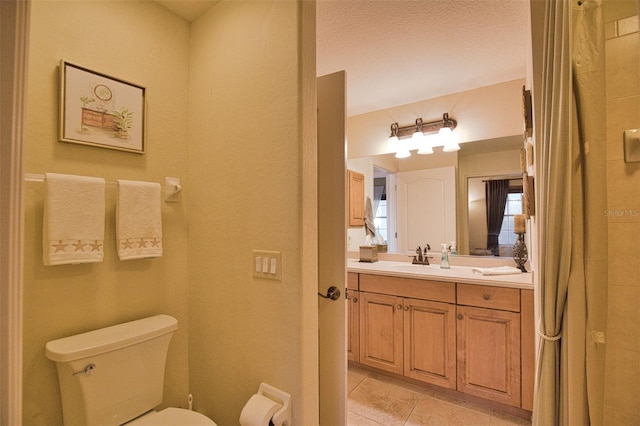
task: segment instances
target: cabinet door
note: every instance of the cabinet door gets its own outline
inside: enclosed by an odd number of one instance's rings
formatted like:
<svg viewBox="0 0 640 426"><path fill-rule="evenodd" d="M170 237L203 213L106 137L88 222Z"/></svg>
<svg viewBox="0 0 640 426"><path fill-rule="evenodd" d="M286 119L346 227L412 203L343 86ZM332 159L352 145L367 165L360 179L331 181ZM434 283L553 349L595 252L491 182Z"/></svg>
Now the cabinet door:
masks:
<svg viewBox="0 0 640 426"><path fill-rule="evenodd" d="M444 387L456 389L456 336L455 305L415 299L404 299L404 375L408 377Z"/></svg>
<svg viewBox="0 0 640 426"><path fill-rule="evenodd" d="M347 356L348 360L358 362L359 358L359 312L360 298L359 291L350 289L348 289L347 306L347 319L348 323L347 330L348 335L347 346Z"/></svg>
<svg viewBox="0 0 640 426"><path fill-rule="evenodd" d="M457 381L459 391L503 403L519 407L521 399L520 354L520 313L464 306L457 306L457 356L458 360Z"/></svg>
<svg viewBox="0 0 640 426"><path fill-rule="evenodd" d="M348 170L348 210L349 214L348 221L348 226L364 226L364 175L360 173Z"/></svg>
<svg viewBox="0 0 640 426"><path fill-rule="evenodd" d="M403 319L402 298L394 296L371 293L361 291L359 300L360 308L360 362L366 365L399 374L403 374Z"/></svg>

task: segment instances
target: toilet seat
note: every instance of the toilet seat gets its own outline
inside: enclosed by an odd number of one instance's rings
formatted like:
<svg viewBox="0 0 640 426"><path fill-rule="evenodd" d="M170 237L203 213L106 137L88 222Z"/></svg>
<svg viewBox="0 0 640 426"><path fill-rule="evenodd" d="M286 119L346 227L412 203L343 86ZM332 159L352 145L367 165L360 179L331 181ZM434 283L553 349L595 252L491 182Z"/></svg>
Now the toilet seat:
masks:
<svg viewBox="0 0 640 426"><path fill-rule="evenodd" d="M129 423L126 425L145 426L216 426L216 423L202 414L193 411L172 407L170 407L158 412L153 412Z"/></svg>

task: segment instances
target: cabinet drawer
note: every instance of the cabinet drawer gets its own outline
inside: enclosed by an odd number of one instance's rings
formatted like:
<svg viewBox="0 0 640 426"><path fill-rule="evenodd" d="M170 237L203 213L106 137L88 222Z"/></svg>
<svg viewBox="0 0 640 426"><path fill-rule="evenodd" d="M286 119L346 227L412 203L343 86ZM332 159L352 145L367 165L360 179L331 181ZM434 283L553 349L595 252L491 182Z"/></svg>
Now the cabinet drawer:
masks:
<svg viewBox="0 0 640 426"><path fill-rule="evenodd" d="M348 275L347 284L347 288L351 290L358 290L358 275L357 273L349 272Z"/></svg>
<svg viewBox="0 0 640 426"><path fill-rule="evenodd" d="M415 279L364 274L360 274L359 282L361 291L413 298L418 299L437 301L448 303L455 303L455 284L450 282Z"/></svg>
<svg viewBox="0 0 640 426"><path fill-rule="evenodd" d="M478 285L466 284L457 284L457 305L464 305L473 306L517 312L520 312L520 290L518 289L499 287Z"/></svg>

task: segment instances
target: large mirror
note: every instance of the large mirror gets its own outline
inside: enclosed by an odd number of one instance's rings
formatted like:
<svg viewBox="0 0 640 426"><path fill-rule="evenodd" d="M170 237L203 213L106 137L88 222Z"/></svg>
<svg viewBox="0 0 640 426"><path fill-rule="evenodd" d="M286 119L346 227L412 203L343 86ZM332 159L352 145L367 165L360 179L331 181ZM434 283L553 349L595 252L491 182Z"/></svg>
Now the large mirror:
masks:
<svg viewBox="0 0 640 426"><path fill-rule="evenodd" d="M432 251L439 250L441 243L455 244L457 253L461 255L490 256L510 256L515 237L513 233L513 215L521 213L522 176L521 169L521 150L524 141L521 136L514 136L461 144L461 150L456 153L437 152L427 156L414 155L406 159L396 159L393 154L386 154L348 159L348 168L365 174L365 194L371 198L374 209L374 221L379 238L387 244L389 252L410 254L419 245L430 244ZM422 198L421 203L409 203L406 196L398 194L398 178L421 172L446 172L452 169L454 184L422 191L438 194L433 201ZM506 181L508 196L500 216L500 226L498 230L499 248L490 248L488 242L486 185L488 181ZM355 251L366 241L363 228L348 228L349 251ZM433 231L423 231L426 235L416 235L406 223L411 218L432 225Z"/></svg>

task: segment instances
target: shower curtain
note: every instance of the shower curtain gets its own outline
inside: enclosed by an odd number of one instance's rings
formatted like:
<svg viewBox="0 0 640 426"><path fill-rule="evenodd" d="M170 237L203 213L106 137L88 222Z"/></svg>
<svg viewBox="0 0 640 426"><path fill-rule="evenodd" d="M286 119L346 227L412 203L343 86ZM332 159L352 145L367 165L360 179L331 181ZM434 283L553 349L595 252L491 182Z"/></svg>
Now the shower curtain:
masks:
<svg viewBox="0 0 640 426"><path fill-rule="evenodd" d="M573 425L602 424L605 345L592 337L606 329L607 266L606 261L607 223L603 213L606 208L606 151L604 98L604 35L600 0L573 1L569 2L545 0L545 36L543 58L543 78L541 92L542 112L539 125L537 177L544 206L539 225L540 285L539 289L540 313L539 333L540 339L533 421L537 425Z"/></svg>

